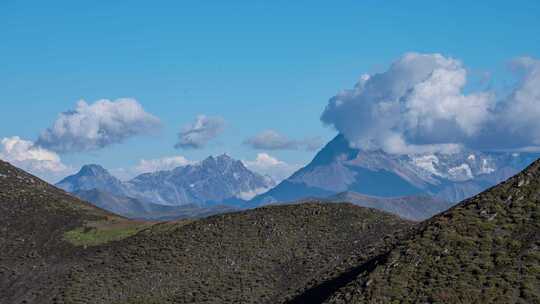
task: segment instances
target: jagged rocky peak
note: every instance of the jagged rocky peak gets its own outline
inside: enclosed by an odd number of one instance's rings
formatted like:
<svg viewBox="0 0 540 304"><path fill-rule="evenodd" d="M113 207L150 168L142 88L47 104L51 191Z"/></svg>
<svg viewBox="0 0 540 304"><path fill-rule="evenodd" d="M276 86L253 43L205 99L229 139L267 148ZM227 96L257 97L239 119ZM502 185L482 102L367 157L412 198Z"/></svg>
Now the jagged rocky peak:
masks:
<svg viewBox="0 0 540 304"><path fill-rule="evenodd" d="M224 168L228 167L232 165L237 165L242 164L241 161L233 159L229 155L225 154L220 154L222 155L214 156L209 156L200 163L204 166L209 166L213 167Z"/></svg>
<svg viewBox="0 0 540 304"><path fill-rule="evenodd" d="M99 165L95 164L83 165L78 173L67 177L60 181L56 186L69 192L75 192L81 190L85 190L98 189L112 193L122 195L126 194L123 183L118 179L109 173L106 169Z"/></svg>
<svg viewBox="0 0 540 304"><path fill-rule="evenodd" d="M227 154L226 153L222 153L224 154L219 155L216 157L214 158L219 162L227 162L236 161Z"/></svg>
<svg viewBox="0 0 540 304"><path fill-rule="evenodd" d="M111 175L106 169L99 165L95 164L89 164L82 166L78 174L78 175L85 176L109 176Z"/></svg>
<svg viewBox="0 0 540 304"><path fill-rule="evenodd" d="M314 166L328 165L338 160L351 160L358 156L359 150L352 147L344 135L339 134L327 144L318 152L313 160L309 165Z"/></svg>
<svg viewBox="0 0 540 304"><path fill-rule="evenodd" d="M224 164L229 163L230 158L229 158L224 155L217 156L213 156L211 155L204 159L201 163L204 166L215 166L219 164Z"/></svg>

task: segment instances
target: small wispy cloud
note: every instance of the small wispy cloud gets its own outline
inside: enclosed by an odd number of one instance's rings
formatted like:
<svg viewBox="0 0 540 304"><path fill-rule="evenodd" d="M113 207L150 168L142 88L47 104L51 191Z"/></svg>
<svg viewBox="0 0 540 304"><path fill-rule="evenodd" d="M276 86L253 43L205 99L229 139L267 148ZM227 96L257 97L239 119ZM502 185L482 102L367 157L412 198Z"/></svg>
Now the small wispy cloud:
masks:
<svg viewBox="0 0 540 304"><path fill-rule="evenodd" d="M219 136L223 132L225 125L225 120L220 117L211 117L204 115L198 115L195 121L190 124L185 125L178 134L178 141L174 147L178 149L202 149L212 140Z"/></svg>
<svg viewBox="0 0 540 304"><path fill-rule="evenodd" d="M165 171L174 169L178 167L184 166L196 163L196 161L189 160L183 156L179 155L173 156L168 156L160 158L146 159L140 159L136 165L128 167L116 168L111 170L111 173L121 180L129 180L141 174L146 173L151 173L161 171Z"/></svg>
<svg viewBox="0 0 540 304"><path fill-rule="evenodd" d="M246 167L251 170L260 174L270 176L275 182L279 182L289 177L293 173L301 167L300 165L290 164L284 161L278 159L266 153L259 153L254 160L244 160L243 162Z"/></svg>
<svg viewBox="0 0 540 304"><path fill-rule="evenodd" d="M295 150L304 149L308 151L313 151L319 149L324 143L322 137L305 138L307 139L297 140L291 139L286 136L281 134L276 131L272 130L265 130L256 135L245 140L244 144L249 146L254 149L263 150Z"/></svg>
<svg viewBox="0 0 540 304"><path fill-rule="evenodd" d="M182 156L170 156L172 157L167 157L145 160L147 159L141 159L138 164L134 168L136 172L140 173L157 172L155 171L171 170L178 167L195 163L189 160Z"/></svg>

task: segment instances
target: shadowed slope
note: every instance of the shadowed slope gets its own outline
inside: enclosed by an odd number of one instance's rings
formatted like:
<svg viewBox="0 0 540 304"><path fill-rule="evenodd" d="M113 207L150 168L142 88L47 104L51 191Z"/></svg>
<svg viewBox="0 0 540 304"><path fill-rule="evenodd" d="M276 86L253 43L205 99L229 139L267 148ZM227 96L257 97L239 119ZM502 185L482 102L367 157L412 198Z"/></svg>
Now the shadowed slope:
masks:
<svg viewBox="0 0 540 304"><path fill-rule="evenodd" d="M0 161L0 217L3 233L0 239L3 257L15 255L19 249L45 251L51 249L56 250L56 246L62 243L63 232L82 225L86 221L101 221L117 219L121 218L84 202L5 162Z"/></svg>
<svg viewBox="0 0 540 304"><path fill-rule="evenodd" d="M5 162L0 161L0 291L0 303L6 303L28 301L36 301L41 295L55 293L50 288L50 282L57 282L61 280L65 259L72 254L73 247L64 240L64 233L72 229L83 226L87 222L95 222L122 221L123 219L84 202Z"/></svg>
<svg viewBox="0 0 540 304"><path fill-rule="evenodd" d="M356 266L363 270L359 275L344 286L332 285L323 290L326 298L331 290L329 299L320 298L312 303L527 303L540 303L540 161L537 161L521 173L503 183L459 204L455 207L421 224L417 232L390 251L380 256L375 267L368 267L364 264Z"/></svg>

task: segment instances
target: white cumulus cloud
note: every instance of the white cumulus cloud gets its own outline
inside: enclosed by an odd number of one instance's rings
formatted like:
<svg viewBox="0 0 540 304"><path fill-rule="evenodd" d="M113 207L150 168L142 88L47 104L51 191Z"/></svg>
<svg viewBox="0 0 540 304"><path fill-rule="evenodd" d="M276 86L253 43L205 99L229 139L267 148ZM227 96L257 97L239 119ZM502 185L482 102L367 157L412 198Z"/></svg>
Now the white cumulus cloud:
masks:
<svg viewBox="0 0 540 304"><path fill-rule="evenodd" d="M91 105L82 100L78 102L74 110L61 113L51 127L43 131L35 143L41 147L61 153L97 150L112 144L119 143L131 137L142 134L147 134L156 130L160 125L160 119L146 112L136 100L128 98L123 98L112 101L105 99L99 100Z"/></svg>
<svg viewBox="0 0 540 304"><path fill-rule="evenodd" d="M205 147L207 143L214 139L221 134L225 126L225 122L223 118L219 117L211 117L204 115L198 115L193 123L185 125L178 134L178 141L175 146L175 148L182 149L200 149Z"/></svg>
<svg viewBox="0 0 540 304"><path fill-rule="evenodd" d="M246 167L251 170L260 174L270 176L275 182L279 182L289 177L293 173L302 166L287 163L272 156L266 153L258 153L255 160L244 160L243 162Z"/></svg>
<svg viewBox="0 0 540 304"><path fill-rule="evenodd" d="M58 155L54 152L34 145L34 143L30 141L22 139L17 136L3 138L0 142L0 159L6 161L47 181L52 182L56 181L60 178L73 171L73 169L63 163Z"/></svg>

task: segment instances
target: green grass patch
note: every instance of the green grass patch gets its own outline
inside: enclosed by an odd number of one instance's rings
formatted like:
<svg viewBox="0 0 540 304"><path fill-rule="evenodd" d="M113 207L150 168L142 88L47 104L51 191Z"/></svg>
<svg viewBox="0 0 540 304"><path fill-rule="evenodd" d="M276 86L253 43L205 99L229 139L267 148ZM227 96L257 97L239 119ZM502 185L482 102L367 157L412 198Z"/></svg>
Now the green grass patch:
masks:
<svg viewBox="0 0 540 304"><path fill-rule="evenodd" d="M140 222L116 222L108 223L96 222L65 232L64 239L76 246L94 246L123 239L136 234L143 229L148 227L152 224Z"/></svg>

